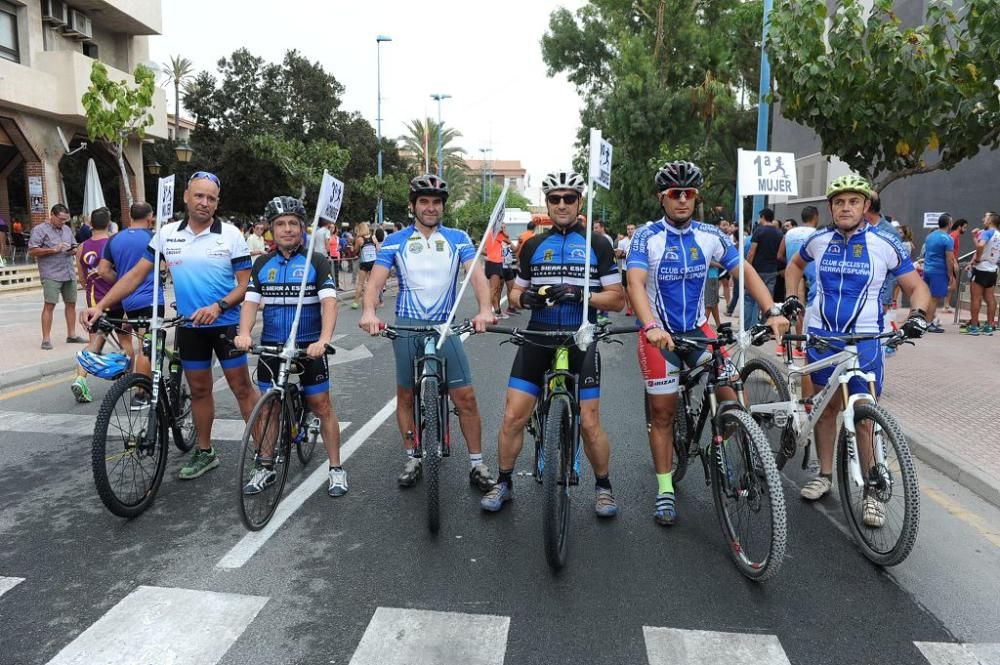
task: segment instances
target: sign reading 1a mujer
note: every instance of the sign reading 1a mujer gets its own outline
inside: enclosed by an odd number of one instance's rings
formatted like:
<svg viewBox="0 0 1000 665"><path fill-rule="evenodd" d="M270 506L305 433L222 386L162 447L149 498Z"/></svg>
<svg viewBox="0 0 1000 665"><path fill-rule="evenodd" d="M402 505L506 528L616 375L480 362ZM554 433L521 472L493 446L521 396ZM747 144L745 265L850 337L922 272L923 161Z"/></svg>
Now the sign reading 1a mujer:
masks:
<svg viewBox="0 0 1000 665"><path fill-rule="evenodd" d="M740 150L738 159L739 177L739 195L744 196L762 195L785 196L798 196L794 153L749 151Z"/></svg>

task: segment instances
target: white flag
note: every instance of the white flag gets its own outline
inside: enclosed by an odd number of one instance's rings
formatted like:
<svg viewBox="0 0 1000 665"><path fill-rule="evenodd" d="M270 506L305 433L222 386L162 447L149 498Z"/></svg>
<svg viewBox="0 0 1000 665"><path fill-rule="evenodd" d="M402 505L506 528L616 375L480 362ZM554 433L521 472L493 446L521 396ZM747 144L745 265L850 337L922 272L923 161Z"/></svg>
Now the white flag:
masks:
<svg viewBox="0 0 1000 665"><path fill-rule="evenodd" d="M494 239L499 233L504 221L504 213L509 184L505 182L505 184L491 214L488 231Z"/></svg>
<svg viewBox="0 0 1000 665"><path fill-rule="evenodd" d="M170 175L159 179L158 183L157 204L157 219L162 221L162 223L169 223L173 214L173 209L175 185L175 174Z"/></svg>
<svg viewBox="0 0 1000 665"><path fill-rule="evenodd" d="M606 189L610 189L611 177L612 155L612 145L607 141L603 139L600 130L592 129L591 134L590 175L590 179Z"/></svg>

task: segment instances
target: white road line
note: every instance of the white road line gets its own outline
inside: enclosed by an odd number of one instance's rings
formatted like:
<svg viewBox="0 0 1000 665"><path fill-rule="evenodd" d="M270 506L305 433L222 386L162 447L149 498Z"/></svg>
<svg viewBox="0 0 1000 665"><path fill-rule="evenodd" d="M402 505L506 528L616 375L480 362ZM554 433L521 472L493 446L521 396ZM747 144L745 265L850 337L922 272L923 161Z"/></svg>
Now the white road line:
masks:
<svg viewBox="0 0 1000 665"><path fill-rule="evenodd" d="M6 577L0 576L0 596L2 596L19 584L24 581L25 578L15 577Z"/></svg>
<svg viewBox="0 0 1000 665"><path fill-rule="evenodd" d="M970 644L952 643L914 642L916 646L931 665L1000 665L1000 643L988 643Z"/></svg>
<svg viewBox="0 0 1000 665"><path fill-rule="evenodd" d="M84 436L91 436L97 416L79 414L45 414L25 412L0 411L0 431L5 432L37 433ZM216 419L213 424L212 433L212 440L241 441L246 422L240 419Z"/></svg>
<svg viewBox="0 0 1000 665"><path fill-rule="evenodd" d="M97 663L104 665L133 665L137 663L161 663L173 665L213 665L219 661L269 600L265 597L170 588L140 586L110 610L53 658L48 665L86 665Z"/></svg>
<svg viewBox="0 0 1000 665"><path fill-rule="evenodd" d="M220 568L241 568L277 530L328 478L328 465L322 464L300 484L294 491L282 500L269 523L260 531L248 533L220 559L216 566ZM382 424L391 415L395 412L396 399L394 396L375 416L361 427L341 448L341 462L346 462L350 457Z"/></svg>
<svg viewBox="0 0 1000 665"><path fill-rule="evenodd" d="M767 635L689 630L644 626L643 631L649 665L713 665L720 662L744 662L759 665L791 665L776 635Z"/></svg>
<svg viewBox="0 0 1000 665"><path fill-rule="evenodd" d="M503 665L510 621L510 617L378 607L375 612L351 660L349 665Z"/></svg>

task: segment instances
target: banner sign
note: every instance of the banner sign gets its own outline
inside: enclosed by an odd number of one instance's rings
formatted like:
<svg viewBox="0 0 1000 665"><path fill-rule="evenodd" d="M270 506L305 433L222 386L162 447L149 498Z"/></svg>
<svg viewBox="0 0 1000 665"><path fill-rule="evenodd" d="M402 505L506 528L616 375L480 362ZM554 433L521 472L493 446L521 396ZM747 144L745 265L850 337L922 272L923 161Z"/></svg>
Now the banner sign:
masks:
<svg viewBox="0 0 1000 665"><path fill-rule="evenodd" d="M592 129L590 145L591 147L590 170L590 177L592 181L609 190L611 182L612 150L612 145L607 141L603 139L600 130Z"/></svg>
<svg viewBox="0 0 1000 665"><path fill-rule="evenodd" d="M939 218L946 213L940 212L925 212L923 215L923 228L928 229L938 229Z"/></svg>
<svg viewBox="0 0 1000 665"><path fill-rule="evenodd" d="M175 184L175 174L159 179L158 183L157 204L157 219L163 221L163 223L169 223L173 215L173 211Z"/></svg>
<svg viewBox="0 0 1000 665"><path fill-rule="evenodd" d="M491 214L488 228L488 232L495 238L500 231L504 221L505 207L509 184L505 182L504 186Z"/></svg>
<svg viewBox="0 0 1000 665"><path fill-rule="evenodd" d="M749 151L741 151L739 153L739 191L741 196L769 195L776 196L797 196L798 192L794 153Z"/></svg>
<svg viewBox="0 0 1000 665"><path fill-rule="evenodd" d="M335 178L325 171L323 178L317 203L320 218L325 219L332 223L336 222L341 208L344 191L344 186L343 182Z"/></svg>

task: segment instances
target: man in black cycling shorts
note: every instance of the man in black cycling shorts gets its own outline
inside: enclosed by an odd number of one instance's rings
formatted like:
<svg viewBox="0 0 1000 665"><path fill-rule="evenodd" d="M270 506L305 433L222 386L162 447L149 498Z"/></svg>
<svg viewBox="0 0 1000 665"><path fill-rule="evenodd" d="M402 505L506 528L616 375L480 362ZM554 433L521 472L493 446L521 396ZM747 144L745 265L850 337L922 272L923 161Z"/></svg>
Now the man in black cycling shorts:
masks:
<svg viewBox="0 0 1000 665"><path fill-rule="evenodd" d="M612 246L604 236L594 236L591 243L590 264L586 265L586 226L578 220L586 183L581 175L569 170L548 174L541 185L553 225L551 232L530 238L521 249L519 271L510 299L512 306L532 309L528 330L567 330L569 340L582 323L586 306L588 321L595 323L597 310L620 311L624 305L624 296ZM509 378L503 422L498 438L499 476L497 484L481 501L483 510L495 512L513 498L512 479L515 463L523 445L524 428L543 389L544 374L553 362L554 350L524 344L518 351ZM570 368L579 375L581 428L585 452L595 473L596 493L595 513L602 517L613 517L618 513L609 478L610 449L607 435L601 426L599 412L600 378L600 359L595 342L582 352L574 344L570 351ZM583 299L585 280L591 283L591 302L585 306Z"/></svg>
<svg viewBox="0 0 1000 665"><path fill-rule="evenodd" d="M309 358L300 362L303 368L299 380L308 410L319 419L322 438L329 457L329 475L328 494L336 498L347 493L347 473L341 466L339 422L330 400L329 368L324 348L332 339L337 317L336 288L330 272L330 261L318 252L307 258L307 247L303 246L305 231L305 208L299 199L283 196L269 201L264 212L277 247L255 261L240 319L239 331L234 341L237 348L246 352L252 345L251 334L260 305L264 306L261 345L284 345L291 333L303 271L308 270L306 285L296 337L297 347L306 349ZM244 494L257 494L276 480L273 462L263 460L243 489ZM277 377L282 359L270 356L260 358L257 369L257 384L262 393L269 390Z"/></svg>
<svg viewBox="0 0 1000 665"><path fill-rule="evenodd" d="M198 171L191 176L184 194L187 216L183 221L166 224L152 238L143 258L117 281L104 298L80 314L81 323L90 328L105 310L114 307L141 285L153 269L154 249L157 245L173 279L178 312L191 321L177 330L177 339L182 365L191 391L193 420L197 430L197 445L190 461L180 469L180 479L194 479L219 465L219 459L212 446L211 433L215 412L213 393L212 355L217 357L244 419L248 417L259 396L251 382L245 353L237 349L233 343L240 312L239 304L243 301L250 275L251 262L247 243L238 228L215 217L222 185L213 173Z"/></svg>

